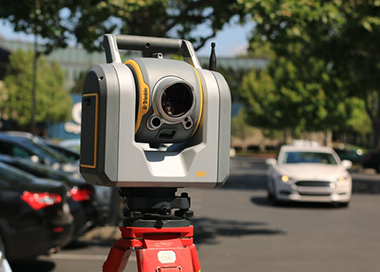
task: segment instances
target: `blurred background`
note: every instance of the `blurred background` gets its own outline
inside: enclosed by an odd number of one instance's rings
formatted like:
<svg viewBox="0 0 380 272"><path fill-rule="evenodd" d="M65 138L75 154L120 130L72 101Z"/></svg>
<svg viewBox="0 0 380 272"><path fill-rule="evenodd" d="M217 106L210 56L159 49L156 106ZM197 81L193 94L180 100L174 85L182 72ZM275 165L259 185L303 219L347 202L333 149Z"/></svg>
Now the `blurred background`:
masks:
<svg viewBox="0 0 380 272"><path fill-rule="evenodd" d="M182 38L192 41L203 66L207 68L211 42L217 41L218 69L227 79L230 85L233 101L233 125L231 146L238 150L267 151L296 138L304 138L339 147L350 145L371 149L378 148L380 134L378 86L378 56L376 48L378 25L377 4L365 1L352 3L308 1L281 1L277 4L258 1L202 1L153 1L146 3L136 3L132 1L86 1L78 3L52 3L48 1L26 1L22 6L3 0L1 14L0 63L1 97L0 113L2 130L28 131L35 135L59 141L66 139L78 139L80 132L80 99L81 87L86 73L94 64L104 62L104 54L101 47L102 35L106 33ZM124 59L133 56L137 52L125 52ZM24 78L21 82L17 79L21 74Z"/></svg>

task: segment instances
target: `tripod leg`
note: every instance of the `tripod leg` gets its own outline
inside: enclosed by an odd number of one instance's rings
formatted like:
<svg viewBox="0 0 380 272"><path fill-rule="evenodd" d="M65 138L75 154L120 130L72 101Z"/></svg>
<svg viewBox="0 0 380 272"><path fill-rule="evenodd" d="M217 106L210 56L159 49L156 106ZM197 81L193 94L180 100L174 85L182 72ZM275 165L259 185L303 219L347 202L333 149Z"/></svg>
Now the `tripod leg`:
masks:
<svg viewBox="0 0 380 272"><path fill-rule="evenodd" d="M191 255L193 263L194 272L200 272L201 270L201 268L198 255L196 249L195 245L194 244L188 247L191 253Z"/></svg>
<svg viewBox="0 0 380 272"><path fill-rule="evenodd" d="M107 259L103 265L103 272L120 272L124 271L125 268L129 259L130 255L133 250L133 248L129 247L125 240L121 239L115 243L111 249L107 258Z"/></svg>

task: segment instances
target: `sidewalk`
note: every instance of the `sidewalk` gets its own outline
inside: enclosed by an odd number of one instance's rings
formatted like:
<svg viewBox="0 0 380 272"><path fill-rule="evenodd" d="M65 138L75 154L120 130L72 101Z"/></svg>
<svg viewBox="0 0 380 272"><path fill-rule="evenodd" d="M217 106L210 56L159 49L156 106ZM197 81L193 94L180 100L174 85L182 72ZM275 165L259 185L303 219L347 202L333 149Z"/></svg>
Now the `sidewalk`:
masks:
<svg viewBox="0 0 380 272"><path fill-rule="evenodd" d="M80 241L92 241L107 240L105 241L113 240L115 241L120 239L121 237L121 233L118 226L104 226L100 227L97 227L89 231L79 238Z"/></svg>

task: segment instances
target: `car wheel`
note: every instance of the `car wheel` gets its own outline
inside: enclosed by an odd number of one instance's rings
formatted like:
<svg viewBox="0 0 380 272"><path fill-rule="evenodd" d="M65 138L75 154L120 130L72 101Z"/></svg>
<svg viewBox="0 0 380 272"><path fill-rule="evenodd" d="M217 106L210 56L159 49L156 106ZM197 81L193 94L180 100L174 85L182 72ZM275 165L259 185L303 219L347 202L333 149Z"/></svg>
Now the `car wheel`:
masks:
<svg viewBox="0 0 380 272"><path fill-rule="evenodd" d="M331 205L332 207L337 208L347 208L349 206L349 202L332 202Z"/></svg>
<svg viewBox="0 0 380 272"><path fill-rule="evenodd" d="M268 188L267 193L267 198L268 200L272 200L273 196L273 195Z"/></svg>
<svg viewBox="0 0 380 272"><path fill-rule="evenodd" d="M278 206L280 205L280 202L277 197L276 192L275 186L273 183L273 193L271 193L268 189L268 198L271 202L273 205Z"/></svg>
<svg viewBox="0 0 380 272"><path fill-rule="evenodd" d="M274 196L273 194L272 200L271 200L273 205L276 206L280 206L281 204L281 203L275 194Z"/></svg>

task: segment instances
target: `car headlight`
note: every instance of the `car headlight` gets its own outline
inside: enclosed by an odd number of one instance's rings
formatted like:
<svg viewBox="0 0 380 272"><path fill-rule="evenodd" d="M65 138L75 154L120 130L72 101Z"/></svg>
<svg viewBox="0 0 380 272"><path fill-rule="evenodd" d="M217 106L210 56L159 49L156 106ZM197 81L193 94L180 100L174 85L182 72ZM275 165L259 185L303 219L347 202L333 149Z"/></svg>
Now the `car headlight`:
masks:
<svg viewBox="0 0 380 272"><path fill-rule="evenodd" d="M291 179L289 176L285 175L281 175L281 180L286 183L287 182Z"/></svg>
<svg viewBox="0 0 380 272"><path fill-rule="evenodd" d="M346 176L340 176L337 178L337 182L343 182L347 181L348 177Z"/></svg>

